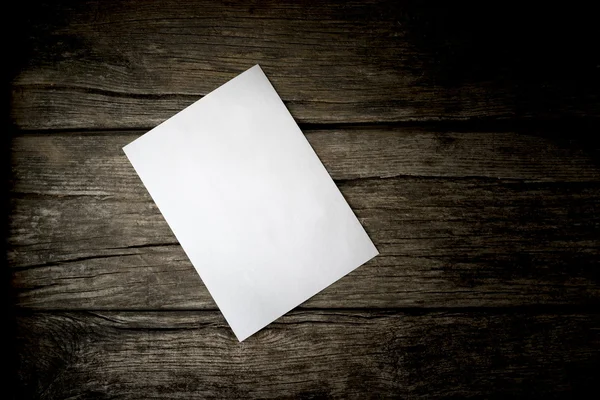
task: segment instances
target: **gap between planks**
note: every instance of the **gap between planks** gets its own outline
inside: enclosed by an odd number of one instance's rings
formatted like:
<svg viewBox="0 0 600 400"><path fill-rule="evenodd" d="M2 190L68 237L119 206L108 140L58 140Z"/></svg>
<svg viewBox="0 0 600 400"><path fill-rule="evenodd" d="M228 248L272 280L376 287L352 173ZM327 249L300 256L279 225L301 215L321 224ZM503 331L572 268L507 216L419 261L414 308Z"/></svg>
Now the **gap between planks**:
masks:
<svg viewBox="0 0 600 400"><path fill-rule="evenodd" d="M482 133L495 133L508 132L527 133L542 132L546 135L553 136L563 134L566 129L575 133L569 139L585 138L589 134L596 133L600 128L600 117L583 116L577 118L567 117L556 120L545 118L503 118L493 117L438 119L420 119L389 121L347 122L296 122L302 131L353 129L372 129L376 130L385 129L408 128L428 130L441 132ZM111 135L125 133L137 133L142 134L156 127L158 124L145 126L129 127L63 127L52 127L36 129L12 127L13 135L57 134L66 135L72 134L77 136L81 134L90 135Z"/></svg>
<svg viewBox="0 0 600 400"><path fill-rule="evenodd" d="M339 307L306 307L299 306L289 311L283 315L320 313L349 315L359 313L369 312L374 314L378 317L389 315L399 315L416 316L445 313L452 314L458 313L463 314L507 314L514 313L534 315L561 315L584 314L593 315L600 314L600 304L524 304L512 306L497 306L433 307L351 307L347 308ZM35 314L45 314L68 313L74 314L101 313L141 314L164 313L171 313L194 314L205 313L209 314L221 312L218 308L178 308L158 309L91 308L80 309L68 308L37 308L14 306L12 310L14 316L23 316Z"/></svg>

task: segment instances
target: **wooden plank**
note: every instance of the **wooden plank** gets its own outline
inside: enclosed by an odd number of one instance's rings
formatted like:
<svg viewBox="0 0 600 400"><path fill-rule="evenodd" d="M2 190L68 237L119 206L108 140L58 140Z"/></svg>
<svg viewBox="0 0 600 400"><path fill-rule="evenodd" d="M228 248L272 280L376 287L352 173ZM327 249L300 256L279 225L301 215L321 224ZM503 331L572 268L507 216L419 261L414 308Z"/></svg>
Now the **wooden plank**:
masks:
<svg viewBox="0 0 600 400"><path fill-rule="evenodd" d="M372 126L331 129L306 129L304 134L335 181L362 178L385 178L401 176L448 177L475 177L537 181L554 181L583 182L600 180L600 146L580 139L588 131L565 128L550 134L533 130L526 133L513 131L485 132L453 131L397 126ZM124 154L121 148L145 132L120 132L33 134L18 135L12 139L12 192L47 195L95 195L139 199L145 191L140 187L138 178Z"/></svg>
<svg viewBox="0 0 600 400"><path fill-rule="evenodd" d="M336 179L340 188L382 254L306 303L307 307L418 307L535 304L597 304L600 292L597 284L600 186L596 179L597 167L586 151L556 145L549 139L531 138L515 134L479 134L408 132L396 140L397 132L361 130L357 131L309 132L307 136ZM166 224L120 149L138 134L108 134L22 135L13 140L13 189L8 260L13 269L13 284L17 291L17 302L21 307L68 309L115 309L212 308L216 307ZM504 175L512 179L469 178L472 174ZM416 175L412 174L446 175L452 179ZM548 179L565 179L573 182L544 182ZM369 179L382 175L387 179Z"/></svg>
<svg viewBox="0 0 600 400"><path fill-rule="evenodd" d="M577 26L558 30L553 21L567 19L568 10L561 9L559 14L545 17L504 7L464 10L454 5L425 5L373 0L358 2L337 1L324 3L270 0L250 3L239 1L218 3L208 0L169 0L158 3L134 1L113 2L97 1L82 2L61 1L30 7L25 1L21 14L13 13L13 40L18 41L21 59L14 59L16 74L12 83L12 120L22 129L152 127L251 66L260 63L297 120L303 123L371 122L487 118L563 118L567 116L596 116L600 115L598 52L574 51L581 39L598 36L593 13L580 13Z"/></svg>
<svg viewBox="0 0 600 400"><path fill-rule="evenodd" d="M532 185L508 182L482 182L478 180L388 179L343 183L340 188L382 254L307 302L307 307L493 306L523 304L597 304L600 290L597 284L600 185ZM107 309L214 308L214 304L152 201L117 200L94 196L21 198L13 200L8 259L13 268L13 283L21 306L39 308L102 308Z"/></svg>
<svg viewBox="0 0 600 400"><path fill-rule="evenodd" d="M18 317L19 395L24 398L114 397L119 398L237 398L422 397L525 397L534 392L537 396L579 396L594 387L599 366L600 320L599 316L573 313L558 315L534 314L513 311L500 314L447 312L436 312L419 315L383 312L329 311L305 311L288 314L242 343L237 342L218 312L96 313L37 313Z"/></svg>

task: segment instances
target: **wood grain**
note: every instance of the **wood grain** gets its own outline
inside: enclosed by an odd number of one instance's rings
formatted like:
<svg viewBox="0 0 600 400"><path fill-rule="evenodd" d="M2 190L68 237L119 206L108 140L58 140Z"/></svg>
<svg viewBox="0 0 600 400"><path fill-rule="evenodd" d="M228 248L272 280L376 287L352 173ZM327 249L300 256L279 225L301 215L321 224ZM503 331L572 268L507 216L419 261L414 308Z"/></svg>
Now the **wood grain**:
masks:
<svg viewBox="0 0 600 400"><path fill-rule="evenodd" d="M600 184L589 181L597 176L597 167L587 151L561 147L550 139L534 138L511 133L481 135L461 133L363 131L308 132L307 136L335 178L339 187L382 254L306 303L306 307L442 307L501 306L527 304L597 304L599 296L598 279ZM212 308L216 307L120 148L138 134L106 134L22 135L13 140L13 193L8 255L20 307L60 309L146 309ZM531 155L528 162L522 144L536 146L544 156ZM511 179L491 178L495 174Z"/></svg>
<svg viewBox="0 0 600 400"><path fill-rule="evenodd" d="M598 33L592 13L578 15L578 25L569 29L556 29L555 17L562 21L568 18L566 9L550 16L539 10L530 16L524 9L516 13L508 7L482 8L470 6L468 11L454 5L400 3L392 0L353 2L271 1L217 3L206 0L172 0L157 2L62 1L22 8L22 22L13 33L25 55L13 80L11 113L14 124L22 129L113 128L152 127L258 62L262 66L296 119L302 123L332 123L518 118L557 118L598 115L600 111L598 66L600 59L596 51L577 51L572 44ZM530 28L532 20L537 21L537 29Z"/></svg>
<svg viewBox="0 0 600 400"><path fill-rule="evenodd" d="M439 397L500 397L581 395L592 388L595 380L590 371L597 370L600 320L597 315L568 314L488 313L433 312L420 315L366 311L298 311L288 314L242 343L237 341L218 312L167 312L36 313L19 317L20 390L22 397L63 398L77 397L112 398L315 398L344 397L361 398L434 396Z"/></svg>
<svg viewBox="0 0 600 400"><path fill-rule="evenodd" d="M439 180L393 179L344 184L339 186L381 253L378 257L309 301L309 307L332 307L464 306L545 303L585 303L598 301L598 204L600 187L569 185L532 186L510 183L484 183L477 181L444 182ZM159 212L150 200L138 202L87 197L22 199L14 200L8 258L14 269L13 284L19 291L19 302L25 306L48 308L214 308L213 304Z"/></svg>
<svg viewBox="0 0 600 400"><path fill-rule="evenodd" d="M581 138L593 134L590 127L564 127L555 132L525 131L488 131L446 130L396 126L370 126L329 129L304 129L306 137L334 180L344 180L362 178L385 178L401 176L448 177L474 177L539 181L585 182L600 180L600 145ZM125 197L135 199L140 199L138 179L121 149L146 131L126 132L107 132L36 134L19 135L12 139L12 192L50 195L96 195Z"/></svg>
<svg viewBox="0 0 600 400"><path fill-rule="evenodd" d="M547 397L584 398L596 388L600 341L600 147L593 141L600 126L600 55L587 41L600 36L597 13L577 7L518 8L486 2L479 5L437 4L433 2L270 0L29 1L7 4L9 113L13 125L2 131L11 165L7 247L9 312L3 320L8 353L3 358L17 374L5 374L5 397L14 383L17 398L330 398ZM122 152L121 147L256 63L261 65L382 254L245 341L239 344Z"/></svg>

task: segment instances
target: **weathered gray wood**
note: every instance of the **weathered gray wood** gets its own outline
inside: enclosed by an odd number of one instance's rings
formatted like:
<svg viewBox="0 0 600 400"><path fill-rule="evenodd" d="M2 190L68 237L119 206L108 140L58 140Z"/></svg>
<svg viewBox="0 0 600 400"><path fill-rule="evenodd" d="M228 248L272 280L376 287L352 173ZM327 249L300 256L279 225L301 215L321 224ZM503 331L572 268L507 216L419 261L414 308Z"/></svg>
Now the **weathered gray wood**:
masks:
<svg viewBox="0 0 600 400"><path fill-rule="evenodd" d="M518 312L496 314L447 312L418 315L361 311L312 311L290 313L242 343L237 341L218 312L98 313L38 313L19 317L20 391L21 397L64 398L275 398L351 397L356 398L403 397L526 396L531 393L541 396L580 395L595 384L594 370L599 367L600 319L597 315L570 314L560 315L534 315Z"/></svg>
<svg viewBox="0 0 600 400"><path fill-rule="evenodd" d="M306 136L334 180L379 177L385 178L397 176L477 177L548 181L600 181L600 165L597 161L598 146L575 146L570 142L556 140L555 136L548 136L507 132L445 132L417 128L373 126L369 127L326 130L306 130ZM95 195L140 198L139 181L121 148L145 132L138 132L70 134L28 134L15 137L11 147L13 192L52 195ZM572 135L571 131L565 130L564 135Z"/></svg>
<svg viewBox="0 0 600 400"><path fill-rule="evenodd" d="M341 189L380 251L380 256L309 301L308 306L318 307L476 306L547 303L597 303L600 292L597 282L598 255L598 207L600 188L574 185L527 186L519 183L406 179L388 179L341 184ZM40 308L214 308L213 303L152 201L123 201L92 196L58 198L50 197L14 199L9 240L9 262L14 268L13 282L21 305Z"/></svg>
<svg viewBox="0 0 600 400"><path fill-rule="evenodd" d="M120 1L56 2L42 6L26 7L11 40L21 40L20 52L26 55L13 81L12 118L17 126L24 129L152 127L254 64L260 63L298 121L315 123L530 117L597 116L600 112L597 85L597 58L571 51L569 36L594 37L549 25L543 42L528 43L529 19L516 17L514 11L500 17L501 9L464 12L457 7L423 7L391 1L337 2L305 2L273 0L251 4L241 1L218 3L208 0L173 0L157 2ZM561 42L551 35L559 30Z"/></svg>
<svg viewBox="0 0 600 400"><path fill-rule="evenodd" d="M327 132L315 131L306 135L336 179L340 188L382 254L306 303L310 307L492 306L526 304L585 304L598 302L599 224L600 183L588 182L598 176L596 166L586 152L562 148L548 140L509 133L489 135L491 144L478 134L453 134L351 130ZM13 143L13 194L8 256L19 306L36 308L101 309L215 308L210 297L120 148L138 134L30 135L18 136ZM531 182L522 180L562 179L574 182ZM452 179L422 176L413 174L452 176ZM386 179L361 179L361 177L392 176ZM495 174L512 179L487 179ZM459 177L479 173L483 178ZM527 161L527 147L534 150ZM425 144L419 153L417 142Z"/></svg>
<svg viewBox="0 0 600 400"><path fill-rule="evenodd" d="M541 8L533 15L507 7L472 6L467 13L452 3L443 6L382 0L317 2L268 0L257 2L193 0L139 1L58 1L46 3L11 2L9 35L11 116L16 128L52 132L17 136L12 142L12 178L8 242L8 260L18 324L16 345L5 343L16 355L18 398L243 398L584 397L595 388L600 341L598 266L600 262L600 151L579 130L595 135L600 108L599 52L578 49L582 39L597 37L596 13L578 12L577 25L567 29L568 8L552 19ZM149 129L255 63L260 63L314 147L383 254L239 345L202 284L119 148L143 131L116 132L115 128ZM527 133L498 132L498 120L507 129L528 127ZM113 129L104 133L81 133L76 130ZM448 131L460 125L472 131ZM426 129L407 127L415 121Z"/></svg>

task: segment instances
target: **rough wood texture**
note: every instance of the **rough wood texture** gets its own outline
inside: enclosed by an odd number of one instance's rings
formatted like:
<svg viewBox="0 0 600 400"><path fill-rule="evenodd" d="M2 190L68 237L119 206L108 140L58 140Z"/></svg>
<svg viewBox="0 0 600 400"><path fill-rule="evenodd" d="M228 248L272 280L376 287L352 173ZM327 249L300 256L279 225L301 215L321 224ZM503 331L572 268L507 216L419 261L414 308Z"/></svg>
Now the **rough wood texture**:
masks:
<svg viewBox="0 0 600 400"><path fill-rule="evenodd" d="M578 24L570 29L556 29L570 15L562 8L555 16L537 8L535 14L505 6L494 8L470 6L468 12L456 6L401 4L394 0L354 2L301 2L293 1L227 2L173 0L157 2L122 1L56 2L47 5L25 6L19 30L28 53L13 82L12 119L18 127L28 129L152 127L254 64L260 63L298 121L317 123L527 117L550 118L599 114L598 51L577 51L574 46L583 37L598 37L593 13L577 15ZM531 28L532 20L543 26Z"/></svg>
<svg viewBox="0 0 600 400"><path fill-rule="evenodd" d="M597 349L600 344L600 318L596 315L573 314L551 315L516 312L493 314L482 312L477 313L437 312L417 315L360 311L313 311L288 314L243 343L237 343L221 315L216 312L122 313L37 313L19 318L21 355L20 380L23 397L62 398L80 397L109 398L317 398L340 397L364 398L420 396L435 397L512 397L581 395L595 387L595 379L587 372L598 367Z"/></svg>
<svg viewBox="0 0 600 400"><path fill-rule="evenodd" d="M587 151L559 147L547 138L521 136L511 133L486 134L347 130L308 132L309 139L335 178L340 179L338 185L382 254L309 301L307 307L501 306L527 304L596 304L599 298L598 278L600 185L587 182L599 174ZM21 306L40 308L113 309L210 308L216 307L120 148L138 134L106 134L26 135L15 138L12 151L14 175L9 257L13 270L13 283ZM478 174L485 177L450 179L435 177ZM539 149L543 156L529 156L525 149ZM490 179L494 174L512 179ZM543 182L558 179L562 182Z"/></svg>
<svg viewBox="0 0 600 400"><path fill-rule="evenodd" d="M473 177L535 181L585 182L598 180L600 176L600 145L585 139L586 135L593 136L598 127L567 126L553 132L535 130L519 131L494 131L446 130L396 126L374 126L366 127L350 127L331 129L305 129L304 134L335 181L362 178L386 178L400 176L444 177L455 178ZM16 136L12 142L12 191L17 193L67 196L80 195L94 195L140 199L139 180L121 149L146 131L133 132L109 132L30 134Z"/></svg>
<svg viewBox="0 0 600 400"><path fill-rule="evenodd" d="M209 0L23 1L8 3L8 70L12 126L1 133L11 154L10 213L8 220L6 291L17 317L2 320L17 341L4 343L15 354L16 377L2 375L18 388L17 398L249 398L582 397L594 391L599 364L600 332L600 147L593 141L600 127L600 53L587 41L600 36L595 12L573 7L523 9L486 2L480 6L387 0L344 1L276 0L214 2ZM255 63L261 64L382 254L243 343L238 343L122 152L122 146Z"/></svg>
<svg viewBox="0 0 600 400"><path fill-rule="evenodd" d="M599 187L572 185L525 185L520 183L407 179L342 183L341 189L381 252L380 256L310 301L312 306L463 306L541 303L585 303L598 301L598 215ZM214 307L158 211L150 200L141 202L112 200L95 197L42 198L14 200L9 259L14 268L14 282L23 305L56 308L77 308Z"/></svg>

